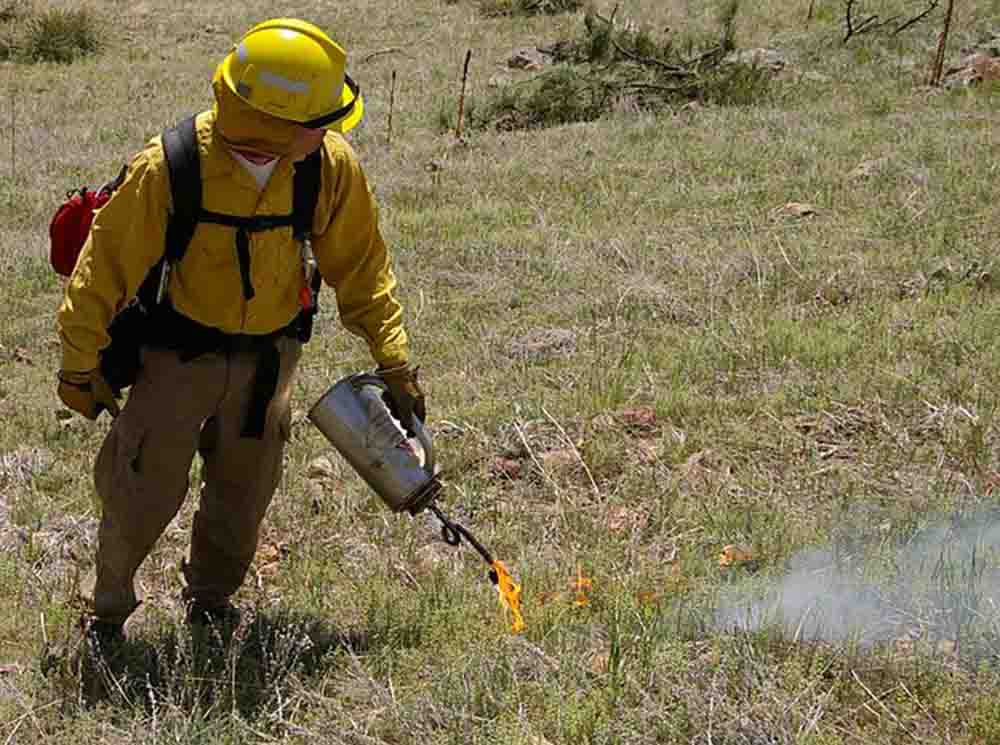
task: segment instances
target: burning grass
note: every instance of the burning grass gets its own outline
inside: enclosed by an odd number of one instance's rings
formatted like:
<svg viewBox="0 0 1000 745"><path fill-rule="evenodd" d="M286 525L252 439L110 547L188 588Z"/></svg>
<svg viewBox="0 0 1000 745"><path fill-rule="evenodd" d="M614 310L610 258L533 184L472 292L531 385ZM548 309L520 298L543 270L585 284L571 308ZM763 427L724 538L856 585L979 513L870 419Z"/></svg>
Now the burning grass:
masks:
<svg viewBox="0 0 1000 745"><path fill-rule="evenodd" d="M108 427L63 416L51 390L59 355L50 320L60 292L45 264L45 224L66 185L95 180L169 121L208 104L205 65L255 20L253 7L212 3L126 4L100 65L12 65L15 115L0 131L0 152L18 155L0 162L0 290L6 310L0 322L0 741L62 744L195 743L689 743L992 742L1000 730L997 517L998 458L995 269L997 181L991 159L995 102L985 90L934 94L912 84L930 42L917 27L888 46L874 33L842 46L839 5L818 3L814 17L775 1L741 6L738 47L779 45L790 61L779 92L747 106L605 106L602 123L504 131L486 127L456 146L432 135L440 103L453 96L459 55L473 47L472 92L482 94L483 68L538 39L569 38L582 19L568 15L483 19L474 6L417 0L400 16L398 4L345 0L335 15L314 4L317 20L342 30L368 105L367 125L351 134L377 192L427 390L431 427L448 483L441 504L502 557L521 589L522 632L473 554L445 544L432 517L392 515L328 448L303 415L334 379L372 364L362 343L340 330L330 302L303 357L284 472L250 576L237 597L246 619L227 647L187 632L179 591L199 479L197 460L188 501L139 572L145 601L127 627L126 663L99 670L104 697L88 707L82 671L71 667L79 585L93 561L92 460ZM703 2L632 0L614 16L618 45L652 60L692 59L720 44L718 21ZM504 74L530 77L565 68L585 79L606 63L653 75L613 46L556 47L540 69ZM986 4L971 4L960 15L966 39L996 22ZM392 71L397 72L393 139L385 138ZM890 167L859 177L856 167L885 157ZM886 0L886 14L913 4ZM594 10L611 21L611 1Z"/></svg>

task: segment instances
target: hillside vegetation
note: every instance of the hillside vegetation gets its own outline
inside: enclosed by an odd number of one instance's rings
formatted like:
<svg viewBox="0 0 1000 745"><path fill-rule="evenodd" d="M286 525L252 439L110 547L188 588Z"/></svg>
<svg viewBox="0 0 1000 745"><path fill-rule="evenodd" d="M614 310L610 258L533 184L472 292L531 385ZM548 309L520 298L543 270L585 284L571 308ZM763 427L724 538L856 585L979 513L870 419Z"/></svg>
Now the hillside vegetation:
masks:
<svg viewBox="0 0 1000 745"><path fill-rule="evenodd" d="M943 742L976 745L1000 741L1000 441L1000 306L997 301L998 183L999 1L955 4L940 86L927 86L947 3L901 0L718 1L342 0L336 3L89 2L84 6L0 1L0 729L0 743L379 743L551 745L669 743L728 745ZM128 625L128 654L113 667L90 672L75 665L76 623L92 566L97 516L91 463L109 424L69 416L54 394L59 351L53 320L63 285L47 264L48 220L68 189L101 183L163 126L210 105L210 74L235 39L255 22L282 13L319 23L348 49L350 71L366 93L366 124L350 136L372 179L396 265L445 485L440 505L502 559L521 586L526 630L516 634L475 551L445 545L433 516L393 516L307 421L308 409L336 379L372 365L362 342L341 330L329 297L300 369L286 470L252 572L238 597L245 619L228 647L190 636L182 621L180 562L186 551L195 493L139 572L145 601Z"/></svg>

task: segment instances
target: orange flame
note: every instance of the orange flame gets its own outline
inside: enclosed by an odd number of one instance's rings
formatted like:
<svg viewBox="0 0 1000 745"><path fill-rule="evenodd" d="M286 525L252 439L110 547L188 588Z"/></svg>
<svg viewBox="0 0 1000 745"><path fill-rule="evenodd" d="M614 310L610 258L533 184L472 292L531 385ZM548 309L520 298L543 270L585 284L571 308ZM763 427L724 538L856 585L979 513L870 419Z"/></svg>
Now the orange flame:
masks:
<svg viewBox="0 0 1000 745"><path fill-rule="evenodd" d="M581 566L578 564L577 578L572 582L572 588L575 592L574 606L583 607L591 604L586 592L593 588L593 579L583 576Z"/></svg>
<svg viewBox="0 0 1000 745"><path fill-rule="evenodd" d="M497 588L501 600L511 612L512 618L511 629L515 634L527 629L520 610L520 598L521 590L520 585L514 582L511 576L502 562L494 559L492 566L497 576Z"/></svg>
<svg viewBox="0 0 1000 745"><path fill-rule="evenodd" d="M751 548L745 544L732 544L724 547L720 553L718 562L720 567L730 567L753 562L755 557Z"/></svg>

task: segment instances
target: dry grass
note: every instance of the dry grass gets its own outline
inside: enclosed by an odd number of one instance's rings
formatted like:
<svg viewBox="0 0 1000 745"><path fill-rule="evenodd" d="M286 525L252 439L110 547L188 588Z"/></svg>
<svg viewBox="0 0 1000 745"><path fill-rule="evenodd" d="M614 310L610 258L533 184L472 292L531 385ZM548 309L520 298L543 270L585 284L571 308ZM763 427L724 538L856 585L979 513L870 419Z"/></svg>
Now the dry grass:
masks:
<svg viewBox="0 0 1000 745"><path fill-rule="evenodd" d="M85 677L71 665L77 599L91 565L94 519L90 467L107 425L60 417L52 384L59 354L52 322L61 287L45 261L47 220L67 189L108 179L123 158L166 124L207 105L212 67L239 33L274 10L259 4L94 5L109 24L107 50L67 65L5 64L0 124L0 547L0 742L715 743L993 742L1000 730L996 490L998 473L995 174L995 90L930 91L921 85L938 26L932 21L897 37L865 33L842 45L842 3L820 1L806 26L807 3L744 3L732 25L735 47L775 47L788 59L773 96L729 107L708 102L657 113L613 106L594 121L522 131L470 130L461 144L440 133L441 118L456 111L464 54L473 48L469 95L483 101L514 50L578 35L584 14L484 17L476 3L343 1L334 10L300 2L282 8L329 26L346 47L366 95L369 119L353 139L376 187L429 397L432 431L447 477L445 508L483 540L523 583L527 632L514 637L475 555L443 545L432 518L392 517L306 421L304 413L334 379L371 365L361 344L339 331L329 302L303 364L285 476L240 602L250 613L228 650L189 635L180 622L179 578L193 507L190 500L141 570L146 601L130 625L127 654L109 670ZM633 0L617 11L643 28L717 42L719 7L670 0ZM965 9L952 28L949 59L987 32L1000 9L993 1ZM752 548L757 572L719 566L719 552L730 543ZM397 71L393 139L385 146L391 72Z"/></svg>
<svg viewBox="0 0 1000 745"><path fill-rule="evenodd" d="M33 64L46 62L69 63L79 58L97 54L104 44L102 29L105 21L99 17L91 7L36 7L32 4L21 2L10 2L0 8L0 20L4 25L0 33L0 60L14 60L20 63Z"/></svg>
<svg viewBox="0 0 1000 745"><path fill-rule="evenodd" d="M480 12L486 17L507 16L519 16L552 15L580 10L584 5L583 0L478 0Z"/></svg>

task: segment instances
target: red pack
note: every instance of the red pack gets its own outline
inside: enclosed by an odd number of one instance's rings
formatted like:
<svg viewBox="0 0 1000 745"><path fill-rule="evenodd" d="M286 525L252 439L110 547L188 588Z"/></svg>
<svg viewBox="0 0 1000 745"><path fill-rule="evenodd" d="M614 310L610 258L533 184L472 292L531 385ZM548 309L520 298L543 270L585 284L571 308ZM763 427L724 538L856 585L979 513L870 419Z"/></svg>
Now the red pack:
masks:
<svg viewBox="0 0 1000 745"><path fill-rule="evenodd" d="M60 205L52 219L49 227L50 241L50 262L56 273L68 278L72 273L79 255L88 235L94 216L95 211L106 203L124 179L126 169L123 168L118 177L95 191L85 187L69 192L65 201Z"/></svg>

